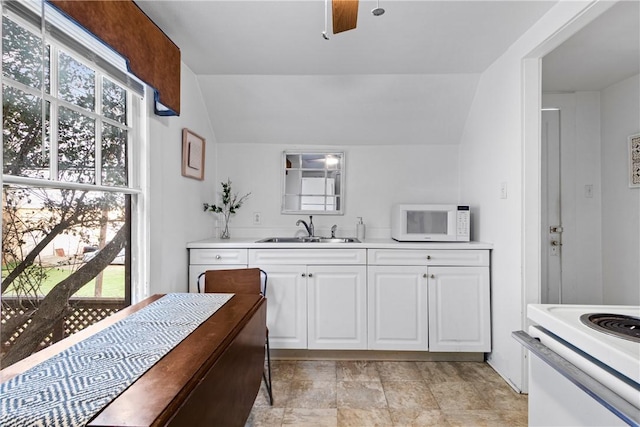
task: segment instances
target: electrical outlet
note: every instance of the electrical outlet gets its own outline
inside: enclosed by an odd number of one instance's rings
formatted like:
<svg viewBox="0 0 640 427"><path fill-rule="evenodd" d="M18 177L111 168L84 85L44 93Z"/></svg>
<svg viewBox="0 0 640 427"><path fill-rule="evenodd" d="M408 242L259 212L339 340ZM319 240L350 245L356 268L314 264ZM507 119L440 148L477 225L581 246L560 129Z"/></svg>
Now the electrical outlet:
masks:
<svg viewBox="0 0 640 427"><path fill-rule="evenodd" d="M507 182L501 182L500 185L500 198L503 199L507 199Z"/></svg>
<svg viewBox="0 0 640 427"><path fill-rule="evenodd" d="M260 225L261 223L261 213L259 212L254 212L253 215L253 224L256 225Z"/></svg>
<svg viewBox="0 0 640 427"><path fill-rule="evenodd" d="M588 184L584 186L585 190L585 197L588 198L593 198L593 186L592 184Z"/></svg>

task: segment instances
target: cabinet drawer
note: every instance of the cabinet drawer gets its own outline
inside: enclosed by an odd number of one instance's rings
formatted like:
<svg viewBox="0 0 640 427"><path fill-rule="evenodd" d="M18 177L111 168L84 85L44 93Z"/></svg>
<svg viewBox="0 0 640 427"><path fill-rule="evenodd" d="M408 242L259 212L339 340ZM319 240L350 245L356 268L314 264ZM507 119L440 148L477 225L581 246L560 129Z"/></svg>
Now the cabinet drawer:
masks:
<svg viewBox="0 0 640 427"><path fill-rule="evenodd" d="M249 264L258 266L263 265L277 264L302 265L311 265L366 264L366 249L310 249L249 249Z"/></svg>
<svg viewBox="0 0 640 427"><path fill-rule="evenodd" d="M449 266L489 266L489 250L414 250L392 249L368 249L368 265L426 265Z"/></svg>
<svg viewBox="0 0 640 427"><path fill-rule="evenodd" d="M247 264L247 249L190 249L190 265L199 264Z"/></svg>

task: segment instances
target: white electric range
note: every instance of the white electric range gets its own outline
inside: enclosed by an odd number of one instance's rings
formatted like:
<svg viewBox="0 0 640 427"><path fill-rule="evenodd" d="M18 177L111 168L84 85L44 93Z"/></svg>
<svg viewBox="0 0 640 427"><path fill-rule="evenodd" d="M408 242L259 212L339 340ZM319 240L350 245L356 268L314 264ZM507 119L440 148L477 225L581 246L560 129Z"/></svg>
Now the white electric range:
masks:
<svg viewBox="0 0 640 427"><path fill-rule="evenodd" d="M532 324L527 333L522 331L514 332L514 337L529 350L529 425L585 425L598 426L625 425L640 426L640 306L564 305L529 304L527 315Z"/></svg>

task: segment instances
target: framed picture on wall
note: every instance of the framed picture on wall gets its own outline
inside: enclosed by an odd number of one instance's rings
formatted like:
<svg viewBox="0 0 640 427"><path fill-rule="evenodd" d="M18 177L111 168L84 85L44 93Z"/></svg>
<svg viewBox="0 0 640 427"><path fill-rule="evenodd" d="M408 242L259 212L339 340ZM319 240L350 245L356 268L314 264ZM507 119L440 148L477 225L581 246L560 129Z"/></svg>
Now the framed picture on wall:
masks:
<svg viewBox="0 0 640 427"><path fill-rule="evenodd" d="M629 151L629 186L633 188L640 188L640 133L636 134L628 137Z"/></svg>
<svg viewBox="0 0 640 427"><path fill-rule="evenodd" d="M199 180L204 180L205 162L205 139L186 128L183 129L182 148L182 174L183 176Z"/></svg>

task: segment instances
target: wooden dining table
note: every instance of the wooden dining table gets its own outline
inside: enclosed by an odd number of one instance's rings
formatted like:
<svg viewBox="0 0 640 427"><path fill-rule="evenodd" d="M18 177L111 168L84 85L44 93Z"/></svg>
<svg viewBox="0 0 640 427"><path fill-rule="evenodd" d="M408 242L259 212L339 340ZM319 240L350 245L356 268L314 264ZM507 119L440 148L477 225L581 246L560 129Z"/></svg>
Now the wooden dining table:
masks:
<svg viewBox="0 0 640 427"><path fill-rule="evenodd" d="M248 417L260 387L264 367L266 318L266 299L259 295L242 295L236 294L212 315L97 414L87 425L92 426L243 426ZM4 382L140 310L163 296L154 295L99 322L0 371L0 382Z"/></svg>

